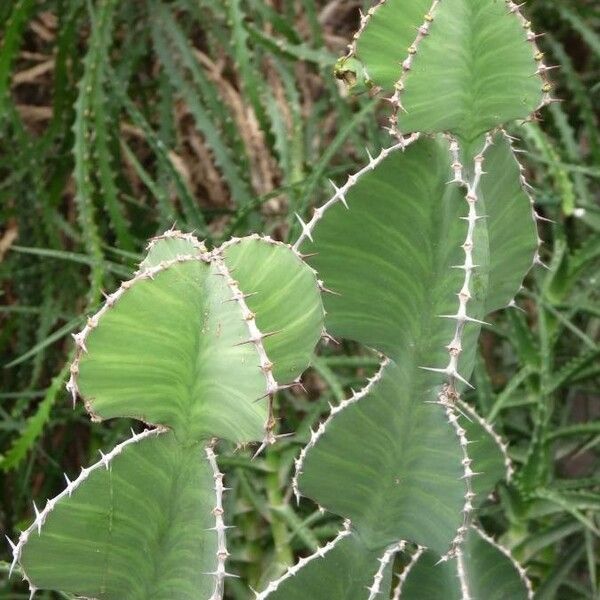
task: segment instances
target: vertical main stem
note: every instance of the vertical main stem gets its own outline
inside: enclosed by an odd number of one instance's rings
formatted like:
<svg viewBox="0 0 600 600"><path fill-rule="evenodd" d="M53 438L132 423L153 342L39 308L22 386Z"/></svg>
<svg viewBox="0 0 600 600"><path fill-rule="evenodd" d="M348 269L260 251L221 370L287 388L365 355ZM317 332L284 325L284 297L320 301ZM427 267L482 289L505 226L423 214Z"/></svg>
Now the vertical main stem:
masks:
<svg viewBox="0 0 600 600"><path fill-rule="evenodd" d="M283 508L283 498L280 485L279 476L279 469L280 465L279 454L273 451L268 451L266 455L266 463L269 468L269 473L266 479L266 488L269 507L270 521L271 529L274 542L275 554L275 561L278 568L282 571L294 562L294 556L288 541L290 537L285 522L278 513L276 509L280 507Z"/></svg>

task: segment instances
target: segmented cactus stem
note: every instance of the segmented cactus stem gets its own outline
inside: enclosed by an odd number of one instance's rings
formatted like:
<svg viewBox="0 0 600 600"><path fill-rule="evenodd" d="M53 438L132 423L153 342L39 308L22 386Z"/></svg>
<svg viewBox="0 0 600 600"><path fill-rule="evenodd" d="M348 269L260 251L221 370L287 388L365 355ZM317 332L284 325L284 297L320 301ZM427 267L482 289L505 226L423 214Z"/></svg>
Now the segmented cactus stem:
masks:
<svg viewBox="0 0 600 600"><path fill-rule="evenodd" d="M454 176L450 183L458 184L466 189L466 200L468 205L467 224L467 234L462 246L464 253L464 263L455 267L464 271L463 285L458 293L459 305L455 315L439 315L443 318L448 318L456 321L454 336L446 347L449 355L449 361L445 368L429 367L420 367L425 370L446 374L448 381L439 394L439 403L445 407L448 420L455 430L460 443L463 455L464 478L467 488L463 510L463 523L457 532L449 552L440 559L444 561L460 553L460 547L468 530L475 495L472 488L471 478L476 474L471 470L472 461L468 455L466 433L459 423L454 407L459 394L457 385L458 381L472 388L471 384L458 372L458 364L462 351L462 342L466 324L470 322L482 322L467 315L467 307L471 297L471 288L473 273L477 267L474 263L474 247L475 229L481 216L477 214L478 191L482 176L485 153L492 143L492 136L487 133L483 149L474 157L474 174L470 181L464 180L464 169L460 157L460 147L456 138L450 137L450 151L452 155L452 168Z"/></svg>
<svg viewBox="0 0 600 600"><path fill-rule="evenodd" d="M263 449L276 442L274 430L276 424L273 404L275 395L280 387L273 374L273 364L268 357L263 342L265 336L259 329L256 323L255 316L249 308L246 302L246 296L240 289L237 282L232 276L223 259L218 255L214 255L213 260L217 273L223 276L232 294L232 299L238 303L243 319L247 325L250 336L248 341L254 344L259 358L259 367L265 377L266 383L266 395L268 399L268 415L265 424L265 435L255 456L261 453Z"/></svg>
<svg viewBox="0 0 600 600"><path fill-rule="evenodd" d="M105 303L95 314L88 318L86 324L82 330L76 334L72 334L76 346L75 357L70 368L70 377L65 387L71 395L74 407L79 391L77 380L79 373L79 365L83 354L87 353L86 340L91 331L97 327L101 319L121 298L129 288L141 281L154 278L159 273L166 270L176 264L191 261L211 262L211 254L206 253L197 255L180 255L174 259L163 261L158 265L137 271L133 278L122 282L116 291L105 297ZM99 417L95 414L90 404L86 400L85 405L93 421L100 421Z"/></svg>
<svg viewBox="0 0 600 600"><path fill-rule="evenodd" d="M414 134L401 139L395 144L381 151L377 157L372 157L369 152L369 161L367 165L354 174L349 176L346 183L342 186L335 189L334 195L323 205L315 209L311 220L306 224L297 213L296 216L300 223L302 228L302 233L292 247L297 251L304 242L308 239L312 241L312 232L327 210L332 206L340 202L348 208L346 200L346 195L351 188L358 182L363 175L373 170L392 153L399 150L403 150L419 139L420 134Z"/></svg>
<svg viewBox="0 0 600 600"><path fill-rule="evenodd" d="M376 384L380 381L386 368L390 361L385 357L381 363L379 369L375 375L369 379L367 384L359 391L354 393L348 398L344 400L337 406L330 405L330 412L328 417L318 426L316 430L311 430L310 440L302 449L297 459L295 459L295 472L292 481L292 487L298 504L300 501L301 495L298 480L302 472L305 459L309 451L315 446L317 442L326 432L328 426L335 417L339 413L349 406L357 402L368 395Z"/></svg>
<svg viewBox="0 0 600 600"><path fill-rule="evenodd" d="M360 22L359 29L354 33L352 41L348 46L348 52L347 57L355 56L356 52L356 46L359 39L361 35L369 23L369 22L373 16L381 6L385 4L387 0L379 0L379 2L373 6L368 9L366 15L359 8L360 14Z"/></svg>
<svg viewBox="0 0 600 600"><path fill-rule="evenodd" d="M346 520L342 529L334 539L318 549L310 556L300 558L296 564L288 568L286 572L278 579L271 581L265 589L261 592L255 592L255 600L266 600L270 594L276 591L283 582L293 577L305 566L309 563L320 558L324 558L330 551L334 549L339 542L351 534L350 527L350 521Z"/></svg>
<svg viewBox="0 0 600 600"><path fill-rule="evenodd" d="M13 559L9 571L9 578L17 563L20 561L22 549L32 534L36 533L41 534L44 523L59 501L66 497L70 497L88 478L95 471L102 468L110 469L110 462L128 446L154 435L158 435L165 432L164 428L146 429L137 435L132 429L132 436L116 446L105 455L100 450L101 460L87 468L82 468L78 477L72 481L64 474L67 485L65 489L52 499L48 499L44 508L40 511L34 503L35 520L26 530L22 531L16 544L7 538L11 546ZM31 597L35 595L36 589L24 573L23 578L28 581Z"/></svg>
<svg viewBox="0 0 600 600"><path fill-rule="evenodd" d="M534 593L532 584L527 574L526 570L515 558L510 551L510 550L500 544L490 536L485 533L481 528L476 525L472 525L472 526L482 538L497 549L509 559L518 573L527 591L527 596L528 600L534 600Z"/></svg>
<svg viewBox="0 0 600 600"><path fill-rule="evenodd" d="M406 112L401 100L401 95L405 88L405 82L407 75L411 69L420 44L430 33L430 29L434 20L434 16L441 0L433 0L432 4L425 16L423 22L417 29L417 34L414 41L407 50L407 57L401 62L402 73L400 78L394 85L394 93L389 100L393 107L393 111L390 117L390 126L388 130L392 136L396 136L400 135L397 129L398 117L398 112Z"/></svg>

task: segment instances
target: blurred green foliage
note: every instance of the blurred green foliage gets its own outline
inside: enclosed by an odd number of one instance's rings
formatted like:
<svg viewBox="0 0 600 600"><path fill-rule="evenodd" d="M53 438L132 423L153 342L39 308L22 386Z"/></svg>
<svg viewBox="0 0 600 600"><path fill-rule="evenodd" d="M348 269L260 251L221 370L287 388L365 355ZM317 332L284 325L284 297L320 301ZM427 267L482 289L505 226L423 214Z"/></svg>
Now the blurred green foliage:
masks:
<svg viewBox="0 0 600 600"><path fill-rule="evenodd" d="M124 437L129 425L120 420L92 430L81 405L73 410L63 386L71 347L70 334L118 281L135 270L147 238L175 224L213 242L257 230L290 241L298 236L296 213L304 217L328 196L329 183L355 168L389 141L383 129L387 107L367 93L351 98L332 73L358 23L360 2L329 0L194 0L117 2L113 0L19 0L0 3L0 351L2 358L0 401L0 528L12 536L32 518L31 498L39 502L61 490L64 478ZM512 485L502 486L483 508L482 519L528 568L539 600L598 598L600 507L600 127L600 5L593 0L530 0L526 9L541 37L561 103L554 104L535 121L515 127L540 215L548 219L541 232L547 269L536 269L518 299L519 308L496 317L483 335L472 400L510 442L518 473ZM372 372L378 360L353 344L323 346L313 369L305 375L306 392L285 392L280 398L281 431L295 432L252 463L249 450L232 451L222 460L232 492L227 497L233 570L242 577L228 588L231 599L249 599L248 585L259 589L300 554L307 554L335 534L339 523L307 501L297 508L291 505L290 472L297 452L329 404L340 401ZM0 562L0 598L26 598L17 577L7 583L5 562ZM9 546L0 549L0 560L8 560Z"/></svg>

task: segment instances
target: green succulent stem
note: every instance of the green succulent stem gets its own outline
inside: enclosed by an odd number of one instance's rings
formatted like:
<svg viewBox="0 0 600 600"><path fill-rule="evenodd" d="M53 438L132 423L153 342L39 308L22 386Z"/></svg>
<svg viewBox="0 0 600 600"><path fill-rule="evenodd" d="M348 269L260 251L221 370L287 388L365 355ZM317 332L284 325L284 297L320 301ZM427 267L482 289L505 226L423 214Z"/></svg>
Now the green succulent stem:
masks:
<svg viewBox="0 0 600 600"><path fill-rule="evenodd" d="M290 537L286 522L279 513L277 509L282 509L285 505L284 499L281 492L280 469L279 455L273 452L267 452L265 458L266 464L270 471L266 478L266 483L267 499L270 512L270 524L274 545L274 560L278 570L282 571L293 563L294 557L289 541Z"/></svg>
<svg viewBox="0 0 600 600"><path fill-rule="evenodd" d="M530 25L513 1L473 0L384 0L364 14L347 56L337 63L337 74L355 92L378 86L393 104L389 130L394 142L347 180L306 222L298 215L302 230L294 248L305 254L330 294L324 296L327 330L333 337L353 339L382 353L381 370L361 389L332 409L297 458L293 487L296 497L306 496L348 520L350 534L329 545L318 568L313 561L299 564L266 588L260 598L296 598L312 576L325 578L336 599L385 597L469 600L482 597L532 598L532 588L522 568L475 524L477 510L500 479L513 477L513 469L504 440L462 398L473 369L477 338L488 313L511 305L530 267L540 262L535 212L525 176L502 125L528 115L552 101L546 69ZM343 555L349 571L370 560L379 566L363 595L345 589L337 573ZM419 548L392 593L390 582L383 586L385 566L394 554L407 551L406 541L417 543ZM505 570L505 589L494 590L485 580L496 561ZM361 540L369 548L354 554L343 551L351 540ZM475 560L479 554L491 556L489 562Z"/></svg>
<svg viewBox="0 0 600 600"><path fill-rule="evenodd" d="M382 93L391 102L390 144L347 179L309 219L297 214L302 232L293 246L257 235L230 239L216 249L174 228L150 240L139 270L110 294L74 337L75 353L67 386L74 403L81 399L93 421L131 417L150 427L115 446L50 499L14 544L12 570L19 565L34 597L37 589L57 589L102 600L223 599L229 576L227 492L215 448L256 444L254 456L265 453L267 509L262 510L274 539L273 571L284 572L256 594L256 600L532 600L534 591L522 566L478 525L478 512L501 480L514 477L507 443L467 401L480 331L489 313L511 306L531 267L542 264L536 214L525 175L504 125L525 120L553 100L546 66L531 25L512 0L385 0L361 16L360 29L334 73L356 92ZM344 521L338 535L295 563L282 490L280 455L269 450L278 441L275 399L280 391L297 387L319 340L352 340L378 355L379 370L346 398L340 385L334 390L340 400L318 424L297 457L291 487L298 503L304 496ZM92 260L91 300L99 298L104 257L93 205L98 183L105 188L114 231L121 244L129 243L126 217L117 210L107 129L99 131L98 182L90 143L105 106L103 91L116 4L106 0L98 4L76 107L74 151L78 209L85 247ZM151 35L165 73L181 89L196 123L215 150L215 161L248 205L248 181L219 132L235 130L190 52L173 14L158 2ZM220 14L227 18L240 80L262 132L270 131L284 162L296 153L300 137L286 148L285 131L272 96L263 94L247 52L250 40L264 44L269 40L245 21L242 2L229 0ZM548 402L539 401L532 447L523 470L528 481L546 481ZM539 328L547 357L554 316L542 309ZM282 83L294 100L293 130L300 132L298 92L286 81ZM183 185L189 217L204 226L204 219ZM551 388L550 362L542 364L542 390ZM124 104L136 123L149 129L130 100ZM165 166L171 166L161 141L151 143ZM399 554L407 565L393 582L393 568ZM547 489L538 497L564 504L564 499ZM577 518L587 523L587 516L575 508ZM253 566L254 580L266 580ZM296 43L291 53L307 53Z"/></svg>

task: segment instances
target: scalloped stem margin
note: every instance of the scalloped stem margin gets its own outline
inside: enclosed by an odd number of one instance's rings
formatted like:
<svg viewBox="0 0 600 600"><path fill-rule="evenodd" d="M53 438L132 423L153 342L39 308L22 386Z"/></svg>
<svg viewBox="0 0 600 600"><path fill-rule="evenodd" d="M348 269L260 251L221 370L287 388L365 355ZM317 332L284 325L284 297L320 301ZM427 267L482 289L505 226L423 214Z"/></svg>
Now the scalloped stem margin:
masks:
<svg viewBox="0 0 600 600"><path fill-rule="evenodd" d="M348 54L345 56L350 57L356 54L356 46L359 39L361 35L369 23L372 17L376 12L387 0L379 0L379 2L373 6L368 9L365 15L359 7L360 25L358 30L354 33L352 41L348 46Z"/></svg>
<svg viewBox="0 0 600 600"><path fill-rule="evenodd" d="M137 271L133 278L122 282L118 289L111 294L106 296L105 303L97 312L87 319L85 327L78 334L72 334L76 346L75 357L70 367L70 377L66 387L71 395L74 407L76 402L79 391L77 380L80 362L82 355L87 352L86 340L91 331L97 327L101 318L109 311L131 286L140 281L147 279L152 279L159 273L178 263L200 260L207 263L211 263L211 253L204 253L196 255L179 255L174 259L163 261L157 266ZM91 415L92 421L99 420L94 415L90 407L86 406Z"/></svg>
<svg viewBox="0 0 600 600"><path fill-rule="evenodd" d="M275 592L282 583L294 576L308 563L319 558L324 558L327 553L334 549L339 542L346 537L351 534L350 528L351 524L347 519L344 523L343 528L334 539L318 549L311 555L307 557L300 558L296 564L288 568L286 572L278 579L271 581L265 589L261 592L255 592L255 600L267 600L269 594Z"/></svg>
<svg viewBox="0 0 600 600"><path fill-rule="evenodd" d="M389 119L390 123L389 133L393 136L399 136L397 128L398 118L398 111L406 112L401 101L401 95L405 88L405 80L407 75L411 69L414 58L417 53L420 43L429 35L429 31L437 8L441 0L433 0L432 4L424 17L424 21L417 29L417 36L407 50L408 54L407 58L401 63L402 71L401 77L394 85L394 94L389 100L393 107L393 112Z"/></svg>
<svg viewBox="0 0 600 600"><path fill-rule="evenodd" d="M536 39L544 34L536 34L532 29L532 23L521 13L520 9L524 3L516 4L511 0L505 0L509 13L516 15L526 33L526 40L532 44L534 59L538 66L535 73L542 79L542 91L544 95L538 110L543 107L556 101L551 97L552 85L548 77L548 73L553 67L548 66L543 62L544 54L537 45Z"/></svg>
<svg viewBox="0 0 600 600"><path fill-rule="evenodd" d="M359 392L355 392L352 396L340 402L337 406L330 405L330 413L325 421L321 422L316 430L311 430L311 437L308 443L302 449L299 456L295 461L295 472L292 481L292 488L298 504L299 504L301 496L299 488L298 479L302 473L303 464L308 453L316 444L319 439L325 432L329 424L335 417L339 413L349 406L357 402L368 395L374 386L381 380L384 370L390 362L389 358L384 358L381 363L378 371Z"/></svg>
<svg viewBox="0 0 600 600"><path fill-rule="evenodd" d="M493 546L509 559L518 573L527 590L527 594L528 600L534 600L534 593L532 583L528 576L525 568L515 559L510 550L500 544L493 538L486 533L481 528L474 524L471 526L481 537L483 539Z"/></svg>
<svg viewBox="0 0 600 600"><path fill-rule="evenodd" d="M429 34L436 11L442 0L433 0L432 4L425 16L423 22L417 29L417 35L414 41L407 49L408 55L401 63L402 73L399 79L394 85L394 94L388 99L393 107L393 112L389 119L390 123L389 131L392 136L397 137L401 134L397 131L398 112L406 112L401 100L401 95L405 88L406 78L411 69L420 44ZM543 62L544 54L537 45L536 40L540 35L535 33L531 27L531 22L519 10L524 3L516 4L511 0L505 0L509 15L514 14L519 20L526 33L526 39L533 47L533 59L538 66L534 74L541 77L543 97L538 110L558 100L551 97L552 85L548 76L548 72L556 67L548 66ZM351 52L355 52L356 43L360 35L364 30L374 12L369 11L369 17L361 17L361 26L350 46Z"/></svg>
<svg viewBox="0 0 600 600"><path fill-rule="evenodd" d="M496 443L500 450L504 458L504 463L506 475L505 476L507 481L510 482L515 472L513 464L508 452L508 443L504 441L502 437L496 432L492 424L490 423L484 418L471 406L462 400L458 400L457 405L466 418L471 417L477 421L482 427L492 438Z"/></svg>
<svg viewBox="0 0 600 600"><path fill-rule="evenodd" d="M196 238L196 236L190 233L184 233L176 229L174 225L172 228L159 235L152 237L146 245L146 251L149 252L161 241L169 239L178 239L187 242L195 248L201 253L206 253L207 251L205 245Z"/></svg>
<svg viewBox="0 0 600 600"><path fill-rule="evenodd" d="M330 207L338 202L342 202L347 209L348 207L345 196L363 175L373 170L392 153L398 150L403 150L411 144L419 139L420 133L415 133L405 138L401 138L399 142L387 148L383 149L377 157L374 157L367 151L369 158L368 164L356 173L349 176L346 183L339 188L334 185L335 191L334 195L323 205L315 209L311 220L306 224L296 212L296 216L302 227L302 233L292 247L296 252L306 239L312 240L312 233L316 225Z"/></svg>
<svg viewBox="0 0 600 600"><path fill-rule="evenodd" d="M301 253L297 248L299 241L293 245L274 239L267 235L262 235L254 233L243 238L233 237L222 244L214 253L218 254L222 254L229 248L237 244L244 239L260 240L273 245L282 246L290 250L305 264L310 267L305 261L306 256ZM292 382L280 384L278 389L281 390L298 386L302 389L301 377L299 376ZM331 340L336 341L333 337L328 334L324 326L322 334L322 339L326 342ZM321 292L332 292L323 286L323 282L317 278L317 284ZM316 276L317 274L316 269L311 269Z"/></svg>
<svg viewBox="0 0 600 600"><path fill-rule="evenodd" d="M534 189L529 183L526 178L525 169L518 159L517 154L522 151L515 148L514 144L518 139L508 134L506 130L502 128L501 132L509 144L520 173L520 183L523 191L526 195L530 202L533 220L536 224L543 221L553 223L553 221L542 216L535 210L535 203L532 194ZM539 227L535 228L538 229L537 250L535 254L531 265L530 270L536 266L540 266L546 269L550 268L541 260L540 250L544 242L539 236ZM507 306L515 308L516 304L514 300Z"/></svg>
<svg viewBox="0 0 600 600"><path fill-rule="evenodd" d="M266 390L264 397L268 398L269 410L265 426L265 436L256 454L257 455L268 445L277 441L273 431L276 423L273 413L273 399L277 391L296 385L296 382L279 386L272 373L273 363L269 360L263 342L265 335L259 329L256 323L255 316L250 310L245 300L246 296L240 289L237 281L233 278L222 257L223 251L233 244L238 243L241 239L235 238L222 246L210 252L206 252L202 244L194 243L195 238L190 234L183 234L176 230L169 230L164 234L152 239L148 247L151 248L157 241L168 238L185 240L192 243L199 251L198 255L182 254L173 259L162 261L156 266L138 270L131 279L124 281L116 291L106 296L105 303L97 312L88 318L85 327L78 333L73 335L76 347L75 357L70 368L70 378L66 385L75 406L79 390L77 380L81 358L87 351L86 340L91 331L97 327L100 320L133 285L140 281L153 278L158 274L179 263L199 261L215 265L216 274L223 277L232 293L231 300L237 302L249 332L249 338L245 343L254 343L259 359L259 367L265 376ZM269 243L289 246L266 237L255 235L251 239L262 239ZM90 413L92 421L100 420L94 413L90 405L86 402L86 409ZM292 248L299 257L299 252Z"/></svg>
<svg viewBox="0 0 600 600"><path fill-rule="evenodd" d="M214 254L222 255L227 249L245 240L253 240L262 241L269 244L284 247L294 252L298 258L303 259L302 255L295 247L290 244L274 239L268 235L254 233L247 236L241 237L232 237L212 252Z"/></svg>
<svg viewBox="0 0 600 600"><path fill-rule="evenodd" d="M49 515L60 500L66 497L70 497L74 491L80 487L93 472L103 467L108 470L111 462L115 457L122 453L127 446L136 443L153 435L158 435L167 431L163 428L158 427L154 429L147 429L137 435L132 429L132 437L115 446L109 453L103 454L100 450L101 460L87 468L83 467L78 477L71 482L66 474L64 476L68 486L60 493L52 499L48 499L43 510L39 511L35 503L33 504L36 517L32 524L26 530L22 531L16 544L7 537L12 550L13 559L9 571L9 579L12 574L14 568L20 560L22 550L32 533L36 531L41 535L41 529ZM37 590L23 572L24 579L28 582L30 593L32 599Z"/></svg>

